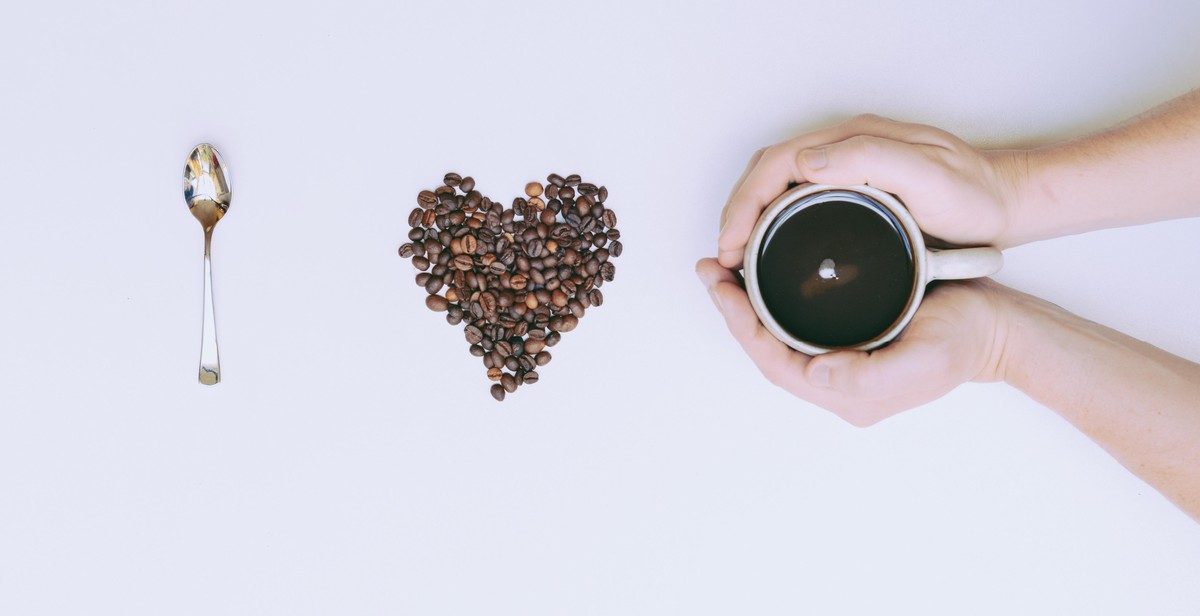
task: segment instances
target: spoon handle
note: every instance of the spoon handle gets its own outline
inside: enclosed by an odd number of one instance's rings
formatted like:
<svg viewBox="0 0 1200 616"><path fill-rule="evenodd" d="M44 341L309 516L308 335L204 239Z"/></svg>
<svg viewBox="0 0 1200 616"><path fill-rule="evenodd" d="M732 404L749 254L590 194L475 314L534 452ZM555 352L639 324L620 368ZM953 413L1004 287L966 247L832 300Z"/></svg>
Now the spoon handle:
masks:
<svg viewBox="0 0 1200 616"><path fill-rule="evenodd" d="M204 268L204 301L202 335L202 346L199 373L199 383L207 385L214 385L220 381L220 374L219 357L216 334L211 269L211 248L212 228L206 230L205 235Z"/></svg>

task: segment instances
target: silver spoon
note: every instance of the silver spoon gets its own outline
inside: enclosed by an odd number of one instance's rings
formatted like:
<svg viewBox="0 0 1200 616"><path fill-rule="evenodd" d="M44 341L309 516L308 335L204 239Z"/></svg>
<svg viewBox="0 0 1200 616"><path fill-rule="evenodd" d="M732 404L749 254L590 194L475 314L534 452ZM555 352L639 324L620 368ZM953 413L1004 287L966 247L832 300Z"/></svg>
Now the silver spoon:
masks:
<svg viewBox="0 0 1200 616"><path fill-rule="evenodd" d="M204 305L202 333L202 347L199 372L199 380L201 384L212 385L220 381L219 357L216 337L211 275L211 243L213 231L217 223L227 213L231 200L228 170L217 151L212 145L205 143L196 146L187 159L184 172L184 196L190 211L203 227L205 236L204 263Z"/></svg>

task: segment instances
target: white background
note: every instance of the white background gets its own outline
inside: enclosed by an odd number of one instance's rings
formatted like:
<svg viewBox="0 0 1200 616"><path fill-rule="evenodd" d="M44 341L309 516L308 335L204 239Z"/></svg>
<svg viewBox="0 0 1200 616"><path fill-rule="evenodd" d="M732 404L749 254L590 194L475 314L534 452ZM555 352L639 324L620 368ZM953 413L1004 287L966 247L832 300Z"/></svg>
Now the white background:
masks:
<svg viewBox="0 0 1200 616"><path fill-rule="evenodd" d="M1055 415L1004 385L974 385L863 431L768 385L729 336L692 271L696 259L714 253L718 211L754 149L867 111L940 126L983 146L1043 144L1101 129L1193 88L1200 73L1200 4L1188 2L929 2L619 3L420 3L26 2L7 8L0 29L0 209L0 614L1195 614L1200 600L1200 527ZM609 187L627 248L605 298L557 348L540 381L497 405L459 330L425 308L410 265L396 256L416 194L452 170L475 176L482 192L506 202L529 180L576 172ZM1200 219L1060 239L1010 250L1000 280L1191 359L1200 361ZM181 198L183 159L202 140L216 144L232 169L233 202L214 239L215 293L224 382L198 386L202 234Z"/></svg>

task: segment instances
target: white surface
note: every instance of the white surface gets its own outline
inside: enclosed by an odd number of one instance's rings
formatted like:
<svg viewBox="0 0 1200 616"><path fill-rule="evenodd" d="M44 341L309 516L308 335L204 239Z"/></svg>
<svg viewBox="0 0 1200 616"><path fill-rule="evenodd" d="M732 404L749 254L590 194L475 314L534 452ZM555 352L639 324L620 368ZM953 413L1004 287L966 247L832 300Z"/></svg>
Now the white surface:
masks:
<svg viewBox="0 0 1200 616"><path fill-rule="evenodd" d="M856 429L767 385L729 337L691 270L695 259L714 252L717 213L746 159L759 146L866 111L943 126L980 145L1041 143L1102 128L1198 85L1200 5L1192 2L1014 3L978 8L930 3L594 4L298 3L21 3L0 23L0 180L5 189L0 272L0 614L1194 614L1200 597L1200 527L1060 419L1004 385L973 385L868 430ZM529 180L572 171L610 187L627 248L605 300L557 349L540 382L497 406L459 332L425 309L410 266L395 255L414 196L450 169L473 175L486 195L510 198ZM1012 250L1000 280L1189 358L1200 361L1198 219L1081 236ZM224 383L212 389L196 384L201 312L201 232L180 197L183 158L201 140L216 143L232 168L233 205L214 238L214 279Z"/></svg>

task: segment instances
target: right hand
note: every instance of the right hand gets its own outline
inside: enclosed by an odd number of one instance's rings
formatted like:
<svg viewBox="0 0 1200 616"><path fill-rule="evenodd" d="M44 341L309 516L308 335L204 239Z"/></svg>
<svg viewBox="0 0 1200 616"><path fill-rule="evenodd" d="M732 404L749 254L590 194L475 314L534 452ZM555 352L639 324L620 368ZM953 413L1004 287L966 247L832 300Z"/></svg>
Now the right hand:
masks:
<svg viewBox="0 0 1200 616"><path fill-rule="evenodd" d="M800 136L759 151L751 160L722 214L717 258L724 268L740 269L746 242L762 211L792 183L804 182L837 185L868 184L900 197L926 234L954 245L989 245L1007 247L1011 210L1024 177L1024 151L980 151L945 131L926 125L902 123L872 115L862 115L842 124Z"/></svg>

